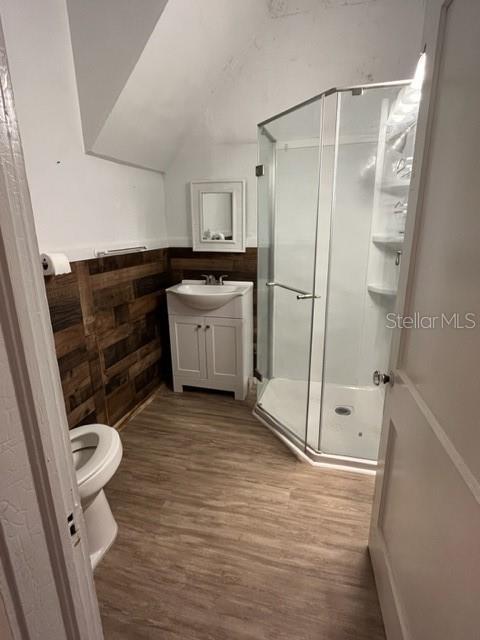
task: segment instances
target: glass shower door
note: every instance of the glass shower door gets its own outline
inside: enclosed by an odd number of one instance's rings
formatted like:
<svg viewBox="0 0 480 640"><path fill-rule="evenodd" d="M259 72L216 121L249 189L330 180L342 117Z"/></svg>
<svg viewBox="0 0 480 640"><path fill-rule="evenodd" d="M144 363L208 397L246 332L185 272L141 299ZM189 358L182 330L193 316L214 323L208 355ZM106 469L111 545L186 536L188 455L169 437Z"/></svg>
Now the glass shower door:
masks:
<svg viewBox="0 0 480 640"><path fill-rule="evenodd" d="M297 108L259 127L259 153L265 174L258 180L258 232L259 254L258 289L258 342L257 367L262 375L258 405L280 427L287 431L287 435L299 444L305 445L309 392L309 380L315 262L316 233L318 202L319 142L321 102L315 101Z"/></svg>
<svg viewBox="0 0 480 640"><path fill-rule="evenodd" d="M257 400L260 401L271 377L272 364L271 331L272 310L271 305L271 292L267 286L272 269L273 257L272 237L273 223L273 206L275 159L275 148L274 143L266 129L260 128L258 135L258 157L260 174L257 186L258 220L257 227L257 339L256 364L257 390Z"/></svg>

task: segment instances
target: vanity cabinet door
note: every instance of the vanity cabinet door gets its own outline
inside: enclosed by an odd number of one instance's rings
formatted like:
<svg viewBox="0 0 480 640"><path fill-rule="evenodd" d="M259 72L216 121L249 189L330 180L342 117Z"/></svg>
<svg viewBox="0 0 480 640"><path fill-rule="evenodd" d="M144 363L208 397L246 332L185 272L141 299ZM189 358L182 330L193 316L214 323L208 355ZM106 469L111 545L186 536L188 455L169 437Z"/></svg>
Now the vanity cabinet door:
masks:
<svg viewBox="0 0 480 640"><path fill-rule="evenodd" d="M237 382L241 380L242 370L242 331L243 321L240 319L218 318L206 317L205 322L205 327L207 366L208 380L226 384L226 388L231 388Z"/></svg>
<svg viewBox="0 0 480 640"><path fill-rule="evenodd" d="M189 316L178 316L172 315L169 319L171 342L173 374L182 378L201 379L206 379L207 375L205 340L205 320L203 317Z"/></svg>

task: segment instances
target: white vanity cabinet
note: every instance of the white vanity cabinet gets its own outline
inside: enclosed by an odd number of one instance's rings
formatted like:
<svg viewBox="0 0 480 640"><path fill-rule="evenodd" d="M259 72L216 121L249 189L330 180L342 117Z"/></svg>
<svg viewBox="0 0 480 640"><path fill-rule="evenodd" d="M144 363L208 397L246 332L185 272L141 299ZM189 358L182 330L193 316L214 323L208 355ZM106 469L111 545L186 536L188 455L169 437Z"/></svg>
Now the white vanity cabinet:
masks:
<svg viewBox="0 0 480 640"><path fill-rule="evenodd" d="M249 378L252 374L253 364L253 283L240 283L230 282L228 291L237 285L240 293L217 308L213 309L199 309L198 306L208 306L201 297L195 296L195 300L177 293L179 285L167 290L167 296L174 390L181 393L183 386L192 386L233 391L236 399L244 399L247 395ZM180 284L194 284L196 288L204 283L197 281L184 281ZM222 285L216 285L220 293Z"/></svg>

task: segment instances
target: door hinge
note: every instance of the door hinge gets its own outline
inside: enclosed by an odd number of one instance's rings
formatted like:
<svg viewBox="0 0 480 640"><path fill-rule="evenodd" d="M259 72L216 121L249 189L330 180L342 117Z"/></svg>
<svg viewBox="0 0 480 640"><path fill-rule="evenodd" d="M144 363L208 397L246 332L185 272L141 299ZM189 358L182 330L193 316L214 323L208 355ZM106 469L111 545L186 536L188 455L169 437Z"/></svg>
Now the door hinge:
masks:
<svg viewBox="0 0 480 640"><path fill-rule="evenodd" d="M256 164L255 173L256 177L261 177L265 175L265 169L263 164L258 164L257 166Z"/></svg>
<svg viewBox="0 0 480 640"><path fill-rule="evenodd" d="M394 374L391 370L387 373L380 372L378 369L373 372L373 382L375 386L380 386L380 384L388 384L392 387L394 384Z"/></svg>
<svg viewBox="0 0 480 640"><path fill-rule="evenodd" d="M70 513L67 518L67 524L71 538L78 534L75 522L73 513Z"/></svg>
<svg viewBox="0 0 480 640"><path fill-rule="evenodd" d="M260 370L256 369L254 371L254 376L258 381L262 382L263 380L263 375L258 371Z"/></svg>

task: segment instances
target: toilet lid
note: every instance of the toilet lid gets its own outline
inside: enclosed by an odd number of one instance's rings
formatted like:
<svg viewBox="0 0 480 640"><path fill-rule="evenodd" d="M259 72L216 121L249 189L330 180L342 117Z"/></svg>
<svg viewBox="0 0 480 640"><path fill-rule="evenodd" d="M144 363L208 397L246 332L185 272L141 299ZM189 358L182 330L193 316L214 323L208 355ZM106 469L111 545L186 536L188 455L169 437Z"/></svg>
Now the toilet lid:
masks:
<svg viewBox="0 0 480 640"><path fill-rule="evenodd" d="M92 476L98 472L115 457L121 445L119 434L113 427L101 424L92 424L74 428L69 433L73 453L85 449L93 450L92 455L83 457L84 462L82 465L82 457L80 457L79 465L76 469L77 484L80 485L85 482Z"/></svg>

